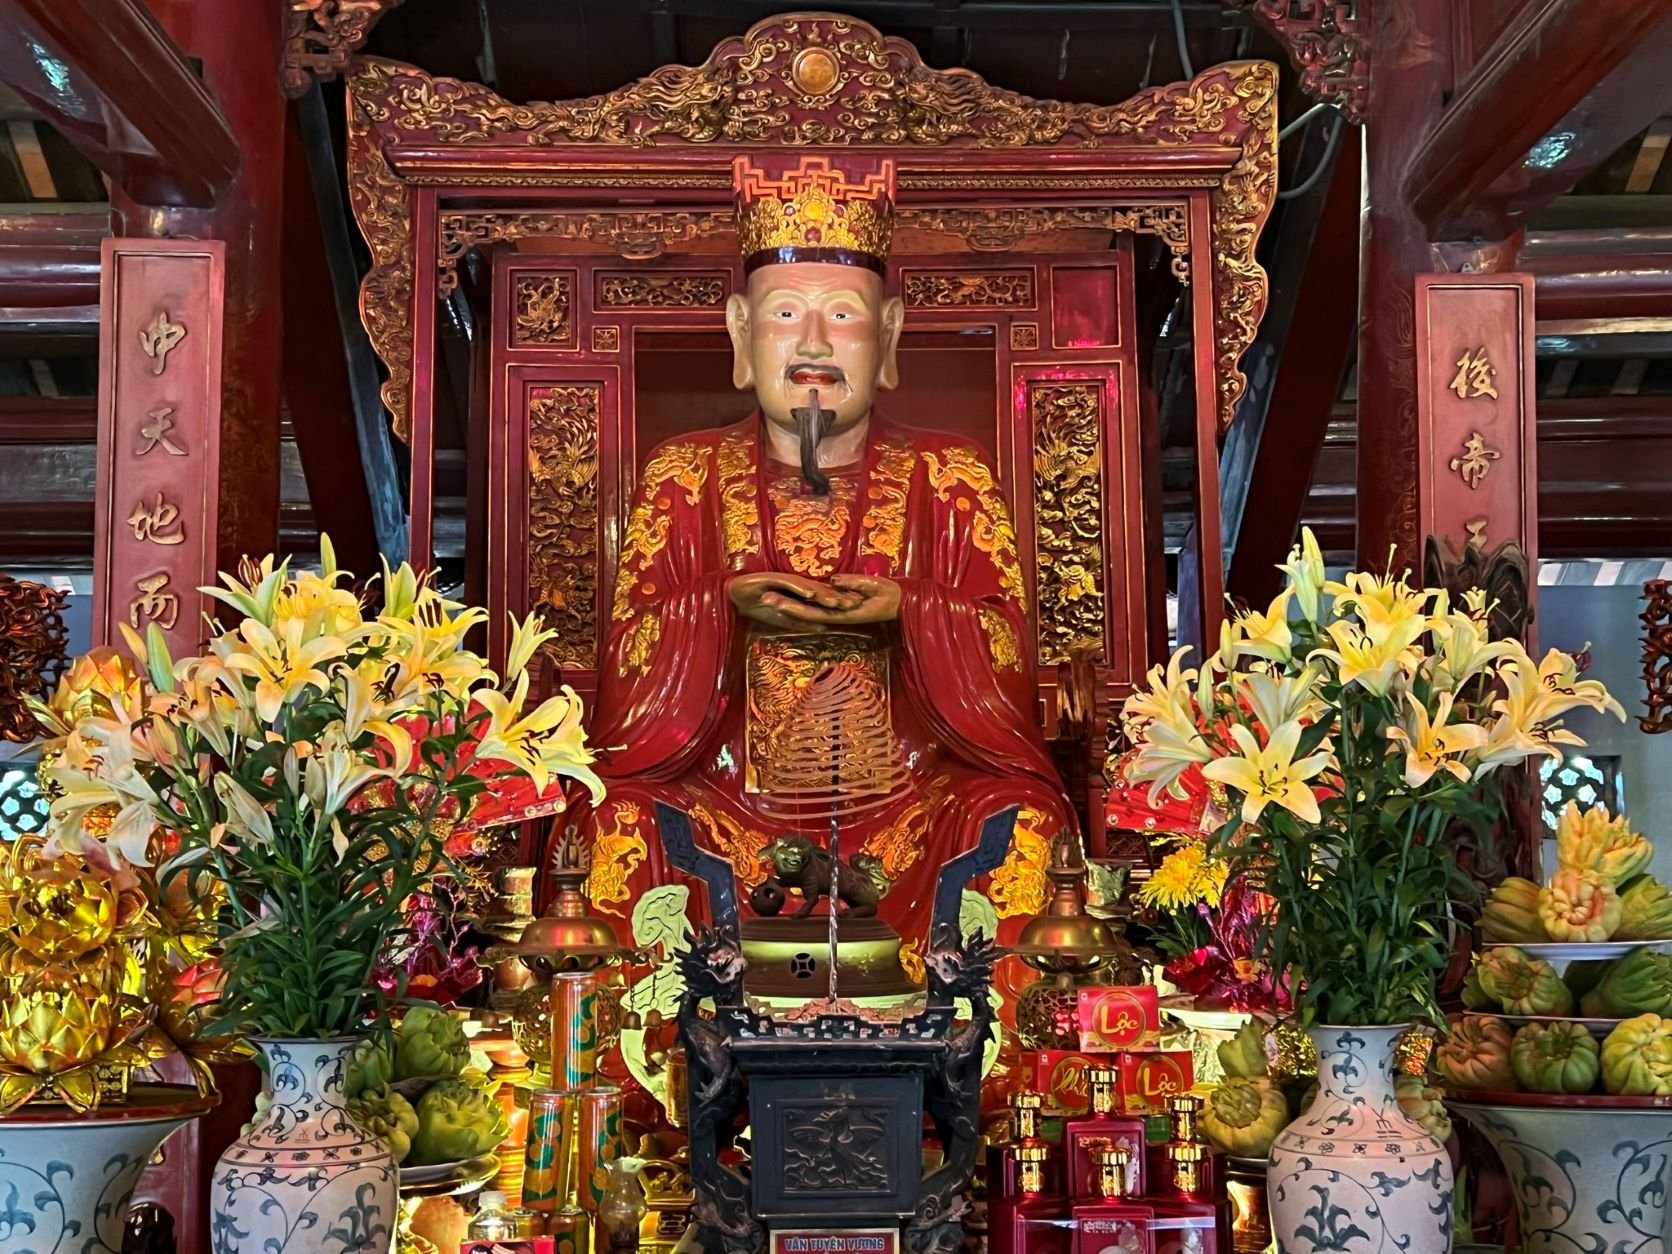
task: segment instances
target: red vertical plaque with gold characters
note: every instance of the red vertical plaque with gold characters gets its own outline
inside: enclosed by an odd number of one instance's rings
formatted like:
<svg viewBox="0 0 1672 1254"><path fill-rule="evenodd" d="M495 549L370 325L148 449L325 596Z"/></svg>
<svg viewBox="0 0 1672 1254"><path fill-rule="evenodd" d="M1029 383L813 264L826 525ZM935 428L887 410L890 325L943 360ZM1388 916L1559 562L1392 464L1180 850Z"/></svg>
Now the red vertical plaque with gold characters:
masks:
<svg viewBox="0 0 1672 1254"><path fill-rule="evenodd" d="M1419 516L1422 532L1490 550L1507 541L1516 540L1536 565L1537 485L1532 276L1524 274L1418 275L1415 296L1415 330L1418 374ZM1368 553L1362 557L1374 567L1381 559Z"/></svg>
<svg viewBox="0 0 1672 1254"><path fill-rule="evenodd" d="M162 630L175 657L196 652L203 637L202 616L207 603L197 588L214 581L216 562L225 242L176 239L107 238L103 241L95 562L94 641L118 642L123 621L143 634L152 623Z"/></svg>

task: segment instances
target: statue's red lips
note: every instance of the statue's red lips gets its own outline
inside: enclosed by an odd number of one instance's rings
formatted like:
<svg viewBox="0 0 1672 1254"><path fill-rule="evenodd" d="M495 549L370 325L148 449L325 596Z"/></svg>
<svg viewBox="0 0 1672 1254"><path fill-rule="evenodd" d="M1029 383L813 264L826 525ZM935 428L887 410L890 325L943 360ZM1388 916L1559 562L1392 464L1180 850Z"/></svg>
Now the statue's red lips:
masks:
<svg viewBox="0 0 1672 1254"><path fill-rule="evenodd" d="M839 375L833 372L812 367L797 367L790 372L790 381L797 386L820 387L835 386L840 380Z"/></svg>

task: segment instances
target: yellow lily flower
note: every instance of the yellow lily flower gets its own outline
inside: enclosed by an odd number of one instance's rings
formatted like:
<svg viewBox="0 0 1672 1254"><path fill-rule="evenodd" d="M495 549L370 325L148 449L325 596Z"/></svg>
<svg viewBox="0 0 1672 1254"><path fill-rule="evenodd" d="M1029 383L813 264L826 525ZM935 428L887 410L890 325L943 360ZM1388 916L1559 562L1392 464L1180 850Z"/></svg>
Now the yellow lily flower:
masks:
<svg viewBox="0 0 1672 1254"><path fill-rule="evenodd" d="M1326 582L1325 566L1317 540L1310 528L1302 528L1301 544L1291 549L1287 562L1280 565L1302 614L1308 622L1317 622L1320 606L1320 594Z"/></svg>
<svg viewBox="0 0 1672 1254"><path fill-rule="evenodd" d="M542 644L558 635L555 629L545 628L540 614L535 610L520 622L512 617L512 635L507 655L505 679L509 682L515 681L522 673Z"/></svg>
<svg viewBox="0 0 1672 1254"><path fill-rule="evenodd" d="M293 618L276 623L277 631L252 617L239 624L238 634L245 648L230 647L221 659L228 670L256 679L255 710L261 722L272 724L282 706L304 688L311 685L323 691L331 680L320 664L345 655L348 645L338 636L319 636L307 641L303 639L304 622Z"/></svg>
<svg viewBox="0 0 1672 1254"><path fill-rule="evenodd" d="M1538 668L1538 683L1543 695L1539 707L1542 718L1546 720L1557 717L1571 709L1582 706L1604 713L1613 713L1621 722L1625 720L1625 712L1600 681L1579 679L1577 663L1572 655L1552 647L1540 662Z"/></svg>
<svg viewBox="0 0 1672 1254"><path fill-rule="evenodd" d="M1454 691L1489 665L1514 653L1517 647L1512 641L1489 641L1484 624L1466 613L1445 613L1430 619L1430 630L1436 645L1436 686Z"/></svg>
<svg viewBox="0 0 1672 1254"><path fill-rule="evenodd" d="M1197 671L1183 669L1182 660L1191 651L1188 646L1173 652L1164 672L1160 664L1152 667L1146 678L1149 688L1135 690L1123 704L1122 718L1130 736L1136 740L1144 726L1157 719L1185 722L1194 721L1188 712L1190 700L1188 686L1197 676Z"/></svg>
<svg viewBox="0 0 1672 1254"><path fill-rule="evenodd" d="M1221 647L1227 656L1256 656L1280 663L1288 661L1291 655L1293 637L1287 621L1289 603L1294 590L1286 587L1264 612L1250 611L1237 616L1230 625L1229 648Z"/></svg>
<svg viewBox="0 0 1672 1254"><path fill-rule="evenodd" d="M550 770L538 748L537 741L561 719L564 710L558 708L548 709L549 701L527 716L522 715L529 684L527 671L519 679L511 696L490 687L474 694L475 700L489 713L489 722L482 732L475 753L476 760L499 760L514 764L532 779L539 791L543 792L549 781Z"/></svg>
<svg viewBox="0 0 1672 1254"><path fill-rule="evenodd" d="M226 589L209 586L199 588L200 592L226 603L244 615L266 626L272 623L277 600L288 578L288 559L275 567L273 558L270 554L258 563L246 558L240 563L239 572L241 579L224 572L219 575Z"/></svg>
<svg viewBox="0 0 1672 1254"><path fill-rule="evenodd" d="M372 686L361 673L344 668L338 675L338 682L342 684L344 717L341 726L342 735L346 745L353 746L367 732L379 737L390 747L392 768L403 773L412 759L413 741L409 731L385 716L385 712L374 699Z"/></svg>
<svg viewBox="0 0 1672 1254"><path fill-rule="evenodd" d="M1487 737L1486 728L1471 724L1447 725L1453 706L1453 694L1440 693L1432 720L1426 707L1413 694L1407 694L1407 711L1401 725L1388 728L1389 740L1405 746L1406 758L1403 779L1413 789L1423 787L1437 771L1445 771L1461 781L1470 779L1470 769L1456 756L1483 746Z"/></svg>
<svg viewBox="0 0 1672 1254"><path fill-rule="evenodd" d="M1294 675L1265 671L1257 671L1239 675L1235 681L1238 696L1247 701L1258 723L1266 729L1274 729L1292 721L1307 722L1313 720L1321 705L1315 691L1320 672L1309 664Z"/></svg>
<svg viewBox="0 0 1672 1254"><path fill-rule="evenodd" d="M1202 767L1203 776L1243 793L1242 820L1254 824L1269 804L1276 804L1307 824L1319 822L1320 812L1316 796L1307 782L1331 766L1334 755L1324 748L1299 761L1293 760L1303 730L1300 723L1291 721L1275 729L1264 749L1251 731L1241 724L1233 724L1230 731L1243 756L1217 759Z"/></svg>
<svg viewBox="0 0 1672 1254"><path fill-rule="evenodd" d="M1146 726L1136 752L1127 762L1125 773L1129 784L1150 783L1150 800L1155 803L1164 789L1177 795L1177 780L1190 767L1213 761L1213 752L1193 722L1182 718L1155 719Z"/></svg>
<svg viewBox="0 0 1672 1254"><path fill-rule="evenodd" d="M1506 695L1493 702L1492 710L1499 716L1487 729L1487 736L1477 755L1477 774L1485 774L1499 766L1518 762L1532 756L1543 754L1560 759L1563 753L1556 745L1583 745L1583 740L1572 732L1547 724L1546 697L1535 666L1517 642L1496 671Z"/></svg>
<svg viewBox="0 0 1672 1254"><path fill-rule="evenodd" d="M1337 604L1344 608L1350 607L1369 634L1400 627L1413 619L1424 620L1431 595L1427 590L1412 590L1404 579L1382 578L1368 572L1350 572L1345 577L1345 583L1327 583L1326 590L1334 594Z"/></svg>
<svg viewBox="0 0 1672 1254"><path fill-rule="evenodd" d="M1325 657L1336 663L1342 685L1356 683L1378 696L1386 696L1396 675L1410 672L1419 663L1421 654L1411 647L1427 628L1427 620L1423 618L1408 618L1380 629L1366 630L1348 620L1333 621L1326 630L1337 647L1316 650L1312 657Z"/></svg>
<svg viewBox="0 0 1672 1254"><path fill-rule="evenodd" d="M376 779L401 774L407 765L403 758L394 770L381 768L367 761L334 736L327 740L323 739L319 751L310 756L305 769L303 790L317 813L323 818L333 818L367 784Z"/></svg>

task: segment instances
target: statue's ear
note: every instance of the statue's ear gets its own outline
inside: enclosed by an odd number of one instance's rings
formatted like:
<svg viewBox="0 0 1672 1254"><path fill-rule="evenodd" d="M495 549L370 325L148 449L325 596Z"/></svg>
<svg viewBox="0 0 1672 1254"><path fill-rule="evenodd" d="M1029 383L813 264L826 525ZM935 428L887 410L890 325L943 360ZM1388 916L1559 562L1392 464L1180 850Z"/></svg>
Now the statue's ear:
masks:
<svg viewBox="0 0 1672 1254"><path fill-rule="evenodd" d="M740 390L752 387L754 382L752 359L749 349L750 331L750 318L749 305L746 296L740 293L733 293L728 299L726 309L726 320L727 328L734 350L733 377L734 387Z"/></svg>
<svg viewBox="0 0 1672 1254"><path fill-rule="evenodd" d="M904 307L900 297L891 297L884 303L882 311L881 360L878 384L882 390L893 390L898 384L897 351L903 323Z"/></svg>

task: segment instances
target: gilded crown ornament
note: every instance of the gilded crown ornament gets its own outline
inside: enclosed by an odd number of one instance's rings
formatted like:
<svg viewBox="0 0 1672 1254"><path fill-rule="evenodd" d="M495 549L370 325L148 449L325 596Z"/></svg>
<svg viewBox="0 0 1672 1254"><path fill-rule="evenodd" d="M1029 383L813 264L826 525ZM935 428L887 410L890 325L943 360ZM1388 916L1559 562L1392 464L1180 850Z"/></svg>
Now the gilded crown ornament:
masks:
<svg viewBox="0 0 1672 1254"><path fill-rule="evenodd" d="M737 231L746 271L767 264L806 261L856 265L883 272L891 244L895 167L893 160L844 155L839 157L808 155L772 174L766 158L738 157L734 163L734 185L737 197Z"/></svg>

